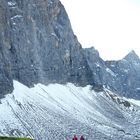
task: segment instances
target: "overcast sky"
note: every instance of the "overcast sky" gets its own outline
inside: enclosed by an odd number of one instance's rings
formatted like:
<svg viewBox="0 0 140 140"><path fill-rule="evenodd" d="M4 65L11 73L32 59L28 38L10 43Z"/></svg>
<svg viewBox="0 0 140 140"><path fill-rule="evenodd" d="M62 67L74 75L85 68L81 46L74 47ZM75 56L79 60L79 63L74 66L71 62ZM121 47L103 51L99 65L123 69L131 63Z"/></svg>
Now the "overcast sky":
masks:
<svg viewBox="0 0 140 140"><path fill-rule="evenodd" d="M98 51L99 49L100 55L101 57L106 60L115 59L120 59L124 57L129 51L134 50L140 57L140 0L61 0L62 4L64 5L67 12L71 21L72 27L79 40L83 47L89 47L94 46Z"/></svg>

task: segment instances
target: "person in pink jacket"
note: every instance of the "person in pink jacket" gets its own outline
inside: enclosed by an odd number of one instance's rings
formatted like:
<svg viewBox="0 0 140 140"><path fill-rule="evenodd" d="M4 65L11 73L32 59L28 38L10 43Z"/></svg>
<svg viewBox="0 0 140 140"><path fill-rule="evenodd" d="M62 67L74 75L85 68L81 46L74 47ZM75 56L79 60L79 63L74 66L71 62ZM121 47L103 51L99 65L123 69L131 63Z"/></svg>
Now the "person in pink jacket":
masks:
<svg viewBox="0 0 140 140"><path fill-rule="evenodd" d="M84 140L86 139L82 136L81 135L80 140Z"/></svg>
<svg viewBox="0 0 140 140"><path fill-rule="evenodd" d="M78 140L77 136L75 134L72 140Z"/></svg>

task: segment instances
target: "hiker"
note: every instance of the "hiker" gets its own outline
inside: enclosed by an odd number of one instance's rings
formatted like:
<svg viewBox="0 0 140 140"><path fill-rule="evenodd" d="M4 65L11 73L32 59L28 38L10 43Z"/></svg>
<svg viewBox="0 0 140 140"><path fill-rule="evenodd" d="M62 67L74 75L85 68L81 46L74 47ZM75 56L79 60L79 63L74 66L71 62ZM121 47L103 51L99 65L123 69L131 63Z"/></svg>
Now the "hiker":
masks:
<svg viewBox="0 0 140 140"><path fill-rule="evenodd" d="M78 140L77 136L75 134L72 140Z"/></svg>
<svg viewBox="0 0 140 140"><path fill-rule="evenodd" d="M86 139L82 136L81 135L80 140L84 140Z"/></svg>

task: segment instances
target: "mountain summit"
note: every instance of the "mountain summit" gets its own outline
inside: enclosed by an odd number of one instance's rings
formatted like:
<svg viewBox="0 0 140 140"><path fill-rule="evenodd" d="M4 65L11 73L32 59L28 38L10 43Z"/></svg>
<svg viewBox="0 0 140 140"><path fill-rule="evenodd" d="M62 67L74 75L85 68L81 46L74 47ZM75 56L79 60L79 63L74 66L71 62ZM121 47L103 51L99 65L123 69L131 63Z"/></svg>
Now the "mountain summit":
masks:
<svg viewBox="0 0 140 140"><path fill-rule="evenodd" d="M123 58L126 60L133 63L136 62L140 63L140 59L138 55L136 54L134 50L130 51L132 52L128 52L130 53L128 54Z"/></svg>

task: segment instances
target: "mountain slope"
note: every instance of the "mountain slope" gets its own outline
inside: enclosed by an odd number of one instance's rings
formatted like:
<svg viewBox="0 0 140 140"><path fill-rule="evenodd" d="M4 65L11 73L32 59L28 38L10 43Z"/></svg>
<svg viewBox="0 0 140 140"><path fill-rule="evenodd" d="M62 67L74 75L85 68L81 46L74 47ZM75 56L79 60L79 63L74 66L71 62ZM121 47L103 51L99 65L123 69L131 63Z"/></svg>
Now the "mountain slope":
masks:
<svg viewBox="0 0 140 140"><path fill-rule="evenodd" d="M89 48L83 49L83 51L85 55L89 66L92 71L93 76L94 78L94 82L100 86L98 87L102 89L103 86L110 87L116 86L116 83L114 83L116 76L116 75L112 70L107 67L105 61L99 56L99 52L93 47Z"/></svg>
<svg viewBox="0 0 140 140"><path fill-rule="evenodd" d="M83 50L75 35L73 33L69 19L63 6L59 0L0 0L0 63L1 61L0 70L0 135L27 137L32 137L38 140L61 139L70 139L76 133L79 137L82 133L90 140L96 139L105 140L131 140L140 137L139 129L140 123L139 117L140 115L140 107L131 101L118 96L113 92L107 90L117 91L116 93L121 95L125 95L123 91L126 91L125 86L121 82L123 81L120 71L126 72L124 68L129 67L132 75L130 77L134 79L129 79L128 84L133 85L129 80L135 82L135 76L139 75L139 65L137 65L138 56L133 57L136 61L135 65L131 59L131 57L136 54L133 52L124 59L120 62L107 62L103 61L96 50L92 49L93 53L89 50ZM128 86L127 90L131 87L136 88L139 83L138 81L134 86ZM119 63L120 67L119 68L115 65ZM111 67L113 63L115 70ZM13 84L13 79L16 80ZM134 76L134 71L136 75Z"/></svg>
<svg viewBox="0 0 140 140"><path fill-rule="evenodd" d="M105 86L111 90L115 92L117 92L118 95L124 96L129 98L140 99L140 60L137 54L133 51L132 51L125 57L121 60L115 61L105 61L101 58L100 57L98 51L93 48L87 48L82 51L85 53L86 58L91 70L94 77L94 82L97 83L102 86L104 85Z"/></svg>
<svg viewBox="0 0 140 140"><path fill-rule="evenodd" d="M72 84L62 85L57 84L53 84L46 86L39 84L35 85L33 88L29 88L14 80L14 90L12 94L8 94L5 98L1 100L0 109L0 135L10 135L26 137L28 136L33 137L38 140L63 139L71 139L74 133L79 135L84 134L89 140L96 139L104 140L105 139L110 139L130 140L135 138L140 137L139 130L140 121L139 120L140 111L140 107L129 102L119 97L113 93L108 90L104 89L104 92L100 92L98 93L92 90L90 86L82 87L77 87Z"/></svg>
<svg viewBox="0 0 140 140"><path fill-rule="evenodd" d="M15 79L31 87L36 83L42 83L46 84L51 83L65 83L70 82L75 83L81 85L92 84L93 79L92 74L82 51L82 48L76 37L73 33L69 19L65 10L63 6L59 0L21 0L1 0L0 3L0 53L0 59L1 63L0 70L0 98L7 93L11 92L13 89L12 83L13 79Z"/></svg>
<svg viewBox="0 0 140 140"><path fill-rule="evenodd" d="M33 139L25 138L21 138L9 137L0 137L0 140L31 140Z"/></svg>
<svg viewBox="0 0 140 140"><path fill-rule="evenodd" d="M128 55L121 60L117 61L107 61L106 63L107 67L113 71L116 75L115 83L114 90L115 88L117 92L123 96L125 96L131 98L140 99L140 67L140 60L137 54L133 51L131 51Z"/></svg>

